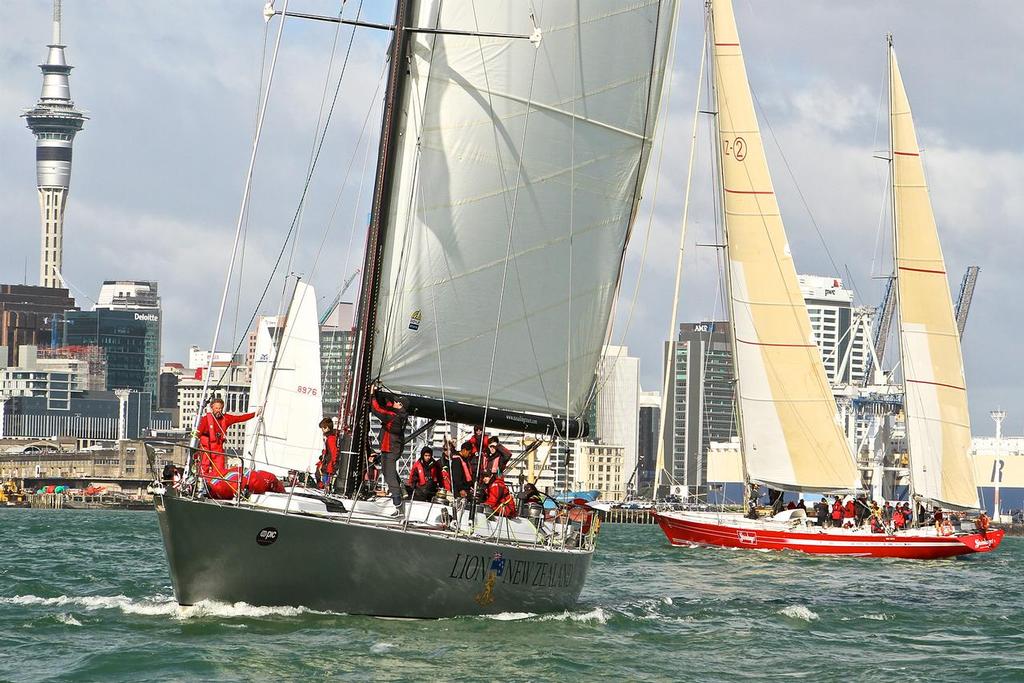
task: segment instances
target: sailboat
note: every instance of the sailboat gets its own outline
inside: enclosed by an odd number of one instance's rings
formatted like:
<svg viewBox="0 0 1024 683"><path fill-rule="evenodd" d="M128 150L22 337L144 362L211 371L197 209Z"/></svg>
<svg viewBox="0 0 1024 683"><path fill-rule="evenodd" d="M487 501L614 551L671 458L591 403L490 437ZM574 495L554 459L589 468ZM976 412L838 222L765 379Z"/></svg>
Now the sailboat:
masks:
<svg viewBox="0 0 1024 683"><path fill-rule="evenodd" d="M331 493L301 486L213 501L200 481L154 496L175 594L185 606L204 600L282 605L391 617L433 618L467 614L563 610L576 604L591 565L598 528L591 509L578 501L551 520L497 517L480 507L433 500L406 502L399 517L388 515L395 508L357 496L375 444L369 417L370 387L381 387L378 397L401 395L413 417L534 433L537 445L584 436L602 347L608 334L627 241L639 204L676 16L674 0L602 0L585 3L480 3L398 0L395 11L375 185L366 248L339 477ZM266 321L258 330L253 389L266 408L246 433L245 467L280 472L307 471L322 446L311 411L313 292L300 283L284 320ZM382 27L347 19L341 23Z"/></svg>
<svg viewBox="0 0 1024 683"><path fill-rule="evenodd" d="M729 308L734 329L733 339L742 461L746 483L808 493L850 493L860 488L858 469L841 427L838 412L814 338L774 193L745 70L731 0L712 0L710 13L719 152ZM970 435L961 352L937 231L926 188L909 106L890 42L890 105L895 261L914 504L929 503L956 510L979 510L977 490L967 455ZM875 533L866 528L822 528L811 523L803 509L786 510L769 518L748 518L745 514L708 511L676 511L657 514L657 521L672 544L797 551L819 554L930 559L994 550L1002 539L1003 531L941 533L931 526Z"/></svg>

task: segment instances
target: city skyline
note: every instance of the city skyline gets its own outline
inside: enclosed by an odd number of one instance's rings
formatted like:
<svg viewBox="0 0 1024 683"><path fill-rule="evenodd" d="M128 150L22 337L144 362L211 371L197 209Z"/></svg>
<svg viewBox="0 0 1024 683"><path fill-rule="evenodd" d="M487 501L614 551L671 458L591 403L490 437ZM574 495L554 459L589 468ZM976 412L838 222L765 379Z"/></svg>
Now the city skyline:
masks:
<svg viewBox="0 0 1024 683"><path fill-rule="evenodd" d="M872 156L888 144L875 118L884 68L883 31L893 29L926 152L926 161L953 289L967 264L982 267L964 345L975 434L992 430L986 412L998 404L1008 410L1007 433L1024 432L1024 400L1017 390L1024 370L1005 366L1006 346L1014 341L1023 304L1015 295L1012 254L1022 252L1022 237L1010 228L1024 217L1024 205L1013 199L1014 179L1024 173L1024 151L1018 137L992 125L992 110L1012 110L1022 96L984 72L987 53L1016 54L1003 48L1016 38L1013 27L969 55L950 56L945 48L969 25L982 26L1009 2L966 11L946 2L929 14L872 3L832 3L827 9L780 1L770 15L747 5L736 9L750 62L751 80L767 120L766 139L778 138L786 158L770 147L774 175L799 272L842 277L857 291L857 304L878 305L882 288L871 278L885 271L885 231L876 234L885 170ZM182 5L145 9L98 3L65 7L64 40L75 74L75 98L90 105L90 133L77 141L74 201L69 216L65 272L81 308L89 309L103 279L159 280L164 301L164 360L181 360L190 344L208 348L250 143L263 30L259 7ZM295 208L313 135L335 28L289 20L257 173L238 320L230 312L224 323L237 342ZM359 263L378 121L371 99L383 66L384 36L359 31L324 154L325 171L315 175L297 259L327 302ZM650 178L627 259L613 344L625 343L639 357L642 388L658 390L661 346L668 330L668 294L673 274L700 24L700 11L684 6L680 22L677 65L664 119L671 138L661 174L648 260L632 325L622 339L656 182L660 143L655 141ZM5 162L0 170L0 217L9 256L0 265L0 281L17 282L38 252L38 208L34 200L32 141L18 115L38 95L40 62L49 30L49 5L15 1L2 27L0 144ZM692 247L714 241L708 178L697 173L680 319L713 319L721 316L713 249ZM333 263L330 273L309 268L351 159L354 164L322 262ZM130 72L117 68L128 53L139 57ZM827 29L841 19L847 31L837 37ZM374 8L372 19L388 19L388 8ZM347 28L338 34L341 48L348 42ZM355 144L365 118L368 135ZM277 299L259 312L273 314ZM358 207L359 177L365 181Z"/></svg>

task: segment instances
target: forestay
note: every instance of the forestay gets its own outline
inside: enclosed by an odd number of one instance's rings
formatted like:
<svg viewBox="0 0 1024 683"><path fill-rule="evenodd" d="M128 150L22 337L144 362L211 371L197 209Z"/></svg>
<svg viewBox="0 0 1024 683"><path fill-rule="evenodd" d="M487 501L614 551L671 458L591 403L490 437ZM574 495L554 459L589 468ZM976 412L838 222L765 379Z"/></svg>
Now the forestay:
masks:
<svg viewBox="0 0 1024 683"><path fill-rule="evenodd" d="M295 288L282 329L276 317L263 317L258 325L249 401L250 412L262 408L262 415L246 423L244 456L247 464L284 475L290 470L311 472L323 446L322 436L317 424L323 417L319 335L315 290L300 281Z"/></svg>
<svg viewBox="0 0 1024 683"><path fill-rule="evenodd" d="M812 332L771 180L747 78L731 3L717 0L713 3L713 56L718 105L718 123L730 291L730 310L734 333L744 465L750 480L780 489L810 491L849 490L857 487L857 471L840 423L837 409Z"/></svg>
<svg viewBox="0 0 1024 683"><path fill-rule="evenodd" d="M383 260L373 364L384 386L402 393L515 411L577 415L584 409L607 333L625 248L643 182L671 34L674 0L601 0L537 3L516 0L499 2L421 2L414 13L414 25L463 31L515 34L533 39L412 33L408 82L400 101L403 117Z"/></svg>
<svg viewBox="0 0 1024 683"><path fill-rule="evenodd" d="M901 362L905 385L905 409L912 478L915 495L946 507L979 509L978 492L968 453L972 441L961 348L943 256L925 178L910 107L893 49L890 44L890 96L892 171L895 223L895 251L900 330Z"/></svg>

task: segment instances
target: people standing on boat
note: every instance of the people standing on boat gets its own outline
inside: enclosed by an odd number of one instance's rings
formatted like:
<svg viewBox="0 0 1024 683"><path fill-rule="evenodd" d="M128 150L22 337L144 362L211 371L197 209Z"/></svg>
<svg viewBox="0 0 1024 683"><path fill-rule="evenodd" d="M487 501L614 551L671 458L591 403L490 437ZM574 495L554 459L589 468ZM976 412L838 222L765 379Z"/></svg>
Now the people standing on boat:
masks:
<svg viewBox="0 0 1024 683"><path fill-rule="evenodd" d="M491 508L496 516L512 518L516 516L516 501L509 491L502 476L493 473L489 471L485 471L482 476L482 482L486 493L486 497L483 502L487 507Z"/></svg>
<svg viewBox="0 0 1024 683"><path fill-rule="evenodd" d="M855 516L856 526L859 527L863 525L865 521L869 518L872 512L865 495L862 495L857 496L854 502L855 506Z"/></svg>
<svg viewBox="0 0 1024 683"><path fill-rule="evenodd" d="M944 519L943 511L938 506L934 506L933 509L932 516L934 525L938 528L942 526Z"/></svg>
<svg viewBox="0 0 1024 683"><path fill-rule="evenodd" d="M247 421L257 416L260 411L241 414L224 413L224 400L217 397L211 401L208 412L202 416L196 429L196 436L198 436L200 449L199 467L201 476L206 479L223 476L226 472L226 455L224 449L228 428L235 424Z"/></svg>
<svg viewBox="0 0 1024 683"><path fill-rule="evenodd" d="M824 497L815 504L816 517L818 526L824 528L828 523L830 513L829 506L826 499Z"/></svg>
<svg viewBox="0 0 1024 683"><path fill-rule="evenodd" d="M891 519L893 528L897 530L905 529L906 525L906 518L902 507L898 507L893 510Z"/></svg>
<svg viewBox="0 0 1024 683"><path fill-rule="evenodd" d="M512 455L510 451L501 444L497 436L489 437L487 448L482 465L485 471L489 471L495 474L504 474L508 463L511 459Z"/></svg>
<svg viewBox="0 0 1024 683"><path fill-rule="evenodd" d="M804 511L805 515L808 513L807 507L805 502L803 498L800 498L796 506L798 508Z"/></svg>
<svg viewBox="0 0 1024 683"><path fill-rule="evenodd" d="M886 526L890 525L892 523L894 514L894 509L890 501L886 501L882 509L882 519Z"/></svg>
<svg viewBox="0 0 1024 683"><path fill-rule="evenodd" d="M450 456L448 465L442 473L445 489L457 498L468 498L473 480L473 473L467 460L472 447L468 441L463 443L459 451Z"/></svg>
<svg viewBox="0 0 1024 683"><path fill-rule="evenodd" d="M477 456L481 455L482 450L484 453L491 439L492 438L484 433L483 427L479 426L475 426L473 435L468 441L471 446L471 450L473 455Z"/></svg>
<svg viewBox="0 0 1024 683"><path fill-rule="evenodd" d="M990 519L983 509L975 521L975 527L981 534L986 539L990 523Z"/></svg>
<svg viewBox="0 0 1024 683"><path fill-rule="evenodd" d="M325 416L319 424L324 440L324 447L317 465L317 483L319 488L327 489L334 474L337 464L339 452L338 447L338 435L331 418Z"/></svg>
<svg viewBox="0 0 1024 683"><path fill-rule="evenodd" d="M834 527L841 527L843 523L843 511L844 513L842 502L840 497L837 495L832 505L831 515L832 525Z"/></svg>
<svg viewBox="0 0 1024 683"><path fill-rule="evenodd" d="M845 528L854 528L858 526L857 519L856 505L853 498L850 496L843 506L843 517L842 526Z"/></svg>
<svg viewBox="0 0 1024 683"><path fill-rule="evenodd" d="M414 462L410 469L407 485L413 500L429 501L434 497L441 481L440 469L433 456L433 449L429 446L425 446L421 449L419 458Z"/></svg>
<svg viewBox="0 0 1024 683"><path fill-rule="evenodd" d="M401 485L397 470L397 462L403 451L406 425L408 419L407 402L403 397L394 397L389 400L385 399L383 404L378 400L376 383L370 386L371 400L371 409L382 423L381 436L381 467L394 508L391 516L397 517L403 515Z"/></svg>

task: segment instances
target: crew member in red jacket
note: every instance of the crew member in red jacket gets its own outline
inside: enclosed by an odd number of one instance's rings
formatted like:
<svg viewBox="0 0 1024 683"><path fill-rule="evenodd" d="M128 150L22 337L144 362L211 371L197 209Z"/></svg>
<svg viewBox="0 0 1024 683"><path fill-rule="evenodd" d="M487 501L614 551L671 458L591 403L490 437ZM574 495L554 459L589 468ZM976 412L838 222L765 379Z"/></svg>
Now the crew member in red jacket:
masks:
<svg viewBox="0 0 1024 683"><path fill-rule="evenodd" d="M405 429L408 418L406 400L401 397L394 397L381 403L378 399L375 384L370 386L371 398L371 409L382 423L381 436L381 468L395 508L390 516L397 517L403 516L401 484L397 471L397 461L403 451L405 436Z"/></svg>
<svg viewBox="0 0 1024 683"><path fill-rule="evenodd" d="M487 452L484 456L482 465L485 470L497 475L504 473L512 456L511 452L499 442L499 438L496 435L488 438Z"/></svg>
<svg viewBox="0 0 1024 683"><path fill-rule="evenodd" d="M488 471L483 473L482 481L486 488L486 497L484 504L492 509L495 515L503 517L516 517L516 504L503 479L500 475L495 475Z"/></svg>
<svg viewBox="0 0 1024 683"><path fill-rule="evenodd" d="M331 418L325 417L319 424L323 434L324 442L324 447L317 465L318 483L320 488L326 489L329 485L331 479L335 472L339 454L338 447L338 435Z"/></svg>
<svg viewBox="0 0 1024 683"><path fill-rule="evenodd" d="M433 456L433 449L429 446L425 446L421 449L420 456L411 466L407 485L414 499L426 501L431 500L436 493L441 480L440 468Z"/></svg>
<svg viewBox="0 0 1024 683"><path fill-rule="evenodd" d="M490 441L490 437L484 434L482 426L475 426L473 435L468 441L471 445L472 454L478 456L482 454L481 451L486 452L486 447Z"/></svg>
<svg viewBox="0 0 1024 683"><path fill-rule="evenodd" d="M210 411L203 415L197 427L196 434L199 438L200 452L200 473L205 478L222 476L226 470L224 446L228 428L237 423L248 421L257 415L259 411L242 414L230 414L224 412L224 401L220 398L214 398L210 405Z"/></svg>

